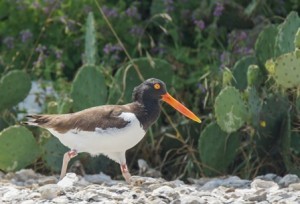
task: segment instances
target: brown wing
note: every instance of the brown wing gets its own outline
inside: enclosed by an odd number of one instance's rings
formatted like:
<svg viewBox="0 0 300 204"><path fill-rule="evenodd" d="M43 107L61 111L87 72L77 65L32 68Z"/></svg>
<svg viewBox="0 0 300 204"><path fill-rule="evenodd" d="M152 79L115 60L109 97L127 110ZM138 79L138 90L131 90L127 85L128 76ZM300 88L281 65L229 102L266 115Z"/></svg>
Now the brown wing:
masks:
<svg viewBox="0 0 300 204"><path fill-rule="evenodd" d="M111 128L121 128L126 126L129 122L124 120L118 116L123 112L127 112L131 111L131 107L129 103L128 105L108 105L90 108L85 110L74 113L69 114L53 115L29 115L30 120L25 123L40 126L46 128L52 128L60 133L64 133L71 129L74 129L86 131L95 131L95 127L104 129Z"/></svg>

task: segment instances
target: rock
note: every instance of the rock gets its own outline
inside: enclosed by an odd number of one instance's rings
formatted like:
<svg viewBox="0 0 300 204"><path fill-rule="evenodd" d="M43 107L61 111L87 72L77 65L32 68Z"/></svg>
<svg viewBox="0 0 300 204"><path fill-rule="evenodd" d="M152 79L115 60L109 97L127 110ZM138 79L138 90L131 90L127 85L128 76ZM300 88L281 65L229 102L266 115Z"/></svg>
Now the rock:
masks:
<svg viewBox="0 0 300 204"><path fill-rule="evenodd" d="M273 181L277 183L282 179L282 177L275 175L277 174L270 173L269 174L258 176L254 179L259 179L269 181Z"/></svg>
<svg viewBox="0 0 300 204"><path fill-rule="evenodd" d="M253 193L249 194L245 194L243 198L244 200L249 201L253 201L258 202L265 201L267 198L267 193L264 189L260 189L262 190L259 190Z"/></svg>
<svg viewBox="0 0 300 204"><path fill-rule="evenodd" d="M288 186L288 187L290 190L299 191L300 189L300 183L293 183Z"/></svg>
<svg viewBox="0 0 300 204"><path fill-rule="evenodd" d="M85 180L91 183L98 184L100 184L105 183L110 184L112 185L117 183L117 182L112 180L111 177L101 172L99 173L101 174L89 175L86 174L84 177Z"/></svg>
<svg viewBox="0 0 300 204"><path fill-rule="evenodd" d="M2 196L2 201L7 201L5 202L11 201L17 199L18 199L18 198L20 194L20 190L17 189L13 187L9 187L5 189L5 192Z"/></svg>
<svg viewBox="0 0 300 204"><path fill-rule="evenodd" d="M172 188L168 186L162 186L158 188L154 190L153 189L152 195L156 197L161 198L163 200L168 200L168 202L169 202L173 200L178 199L180 196L178 192L177 192Z"/></svg>
<svg viewBox="0 0 300 204"><path fill-rule="evenodd" d="M15 173L15 177L18 181L22 181L23 182L27 181L31 179L35 180L36 179L39 177L32 169L23 169L21 170L20 170Z"/></svg>
<svg viewBox="0 0 300 204"><path fill-rule="evenodd" d="M158 171L152 168L150 168L146 161L142 159L138 159L139 173L140 176L145 176L150 177L157 178L161 177L161 173Z"/></svg>
<svg viewBox="0 0 300 204"><path fill-rule="evenodd" d="M208 190L208 191L216 188L220 186L230 187L239 188L245 188L249 186L250 182L249 180L243 180L236 176L232 176L224 179L213 179L204 184L200 189L203 190Z"/></svg>
<svg viewBox="0 0 300 204"><path fill-rule="evenodd" d="M201 198L196 196L186 195L187 196L183 196L179 199L176 200L180 201L177 203L182 204L202 204L206 203L204 199ZM176 203L175 201L174 204Z"/></svg>
<svg viewBox="0 0 300 204"><path fill-rule="evenodd" d="M27 201L22 201L21 204L36 204L36 201L32 200L25 200Z"/></svg>
<svg viewBox="0 0 300 204"><path fill-rule="evenodd" d="M0 181L3 177L4 179L5 174L1 171L0 172Z"/></svg>
<svg viewBox="0 0 300 204"><path fill-rule="evenodd" d="M43 177L39 179L38 180L38 184L41 186L48 184L55 184L59 181L58 180L57 178L53 176L48 176L50 177Z"/></svg>
<svg viewBox="0 0 300 204"><path fill-rule="evenodd" d="M48 184L44 186L38 188L39 193L40 192L42 200L43 199L45 199L50 200L57 197L57 196L62 194L63 192L62 187L58 186L60 185L54 184Z"/></svg>
<svg viewBox="0 0 300 204"><path fill-rule="evenodd" d="M293 174L288 174L282 178L279 182L278 184L282 187L287 187L291 184L293 183L297 183L300 182L300 180L298 176Z"/></svg>
<svg viewBox="0 0 300 204"><path fill-rule="evenodd" d="M79 179L76 175L75 173L67 173L65 177L57 183L57 185L63 188L71 187L75 184L74 183L78 181Z"/></svg>
<svg viewBox="0 0 300 204"><path fill-rule="evenodd" d="M258 190L263 189L271 191L278 190L279 188L278 184L276 184L276 183L272 181L268 181L259 179L255 179L251 184L251 188L256 189L254 190Z"/></svg>

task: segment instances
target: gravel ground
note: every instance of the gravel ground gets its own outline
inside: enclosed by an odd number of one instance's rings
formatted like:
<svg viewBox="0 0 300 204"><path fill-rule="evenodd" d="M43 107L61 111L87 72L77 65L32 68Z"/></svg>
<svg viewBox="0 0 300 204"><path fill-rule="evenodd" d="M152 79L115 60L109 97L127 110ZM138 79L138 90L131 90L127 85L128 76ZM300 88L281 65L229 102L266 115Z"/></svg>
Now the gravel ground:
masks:
<svg viewBox="0 0 300 204"><path fill-rule="evenodd" d="M68 173L66 177L60 181L54 176L46 176L35 173L33 170L26 169L13 173L4 174L0 172L0 203L17 203L25 204L48 203L77 203L81 204L90 203L169 203L177 204L184 203L212 203L216 204L221 203L259 203L263 204L272 203L289 204L296 203L300 203L300 180L298 176L289 174L283 177L277 176L273 174L269 174L257 177L253 180L243 180L235 176L216 178L188 179L193 184L186 184L179 180L169 181L159 178L133 176L131 185L121 181L112 180L109 176L102 174L93 175L77 176L73 173Z"/></svg>

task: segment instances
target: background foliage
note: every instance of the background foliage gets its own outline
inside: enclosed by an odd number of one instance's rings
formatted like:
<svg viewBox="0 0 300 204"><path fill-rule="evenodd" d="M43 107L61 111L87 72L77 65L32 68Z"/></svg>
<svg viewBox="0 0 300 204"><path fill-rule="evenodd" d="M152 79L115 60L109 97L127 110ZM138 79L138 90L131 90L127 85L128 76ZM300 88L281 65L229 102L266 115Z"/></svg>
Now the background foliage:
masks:
<svg viewBox="0 0 300 204"><path fill-rule="evenodd" d="M143 158L153 167L162 172L163 176L168 179L233 174L246 178L266 173L284 174L288 172L299 174L300 134L300 99L299 95L300 79L300 32L299 5L296 0L263 0L229 1L225 0L201 1L186 0L182 1L164 0L141 1L119 0L108 1L34 0L1 0L0 5L0 131L0 169L4 171L13 171L27 166L44 173L59 172L63 153L68 150L46 131L36 128L18 126L24 114L39 111L45 113L67 113L93 106L107 104L121 104L131 101L131 90L144 79L154 77L164 80L169 88L169 92L201 116L203 123L199 125L187 120L170 108L162 104L163 113L156 124L152 126L144 140L127 152L127 159L133 174L137 173L137 159ZM85 154L78 156L87 173L96 173L102 171L116 177L120 174L118 165L101 156L92 158ZM24 103L18 104L27 96L33 98L32 104L36 104L37 109L28 108ZM39 90L29 92L31 84Z"/></svg>

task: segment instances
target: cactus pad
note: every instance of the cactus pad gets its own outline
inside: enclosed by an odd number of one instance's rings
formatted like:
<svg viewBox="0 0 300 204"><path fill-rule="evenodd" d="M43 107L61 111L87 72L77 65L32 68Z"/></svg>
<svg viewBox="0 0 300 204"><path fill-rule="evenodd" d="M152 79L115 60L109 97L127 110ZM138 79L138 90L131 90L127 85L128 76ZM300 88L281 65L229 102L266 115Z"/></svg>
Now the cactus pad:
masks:
<svg viewBox="0 0 300 204"><path fill-rule="evenodd" d="M272 25L271 25L267 27L259 34L259 35L256 41L255 46L256 56L261 65L264 65L267 60L272 58L274 57L274 53L275 41L277 36L278 30L276 26Z"/></svg>
<svg viewBox="0 0 300 204"><path fill-rule="evenodd" d="M38 145L35 139L32 134L27 128L19 126L12 126L0 132L0 169L7 172L12 171L18 170L24 168L29 165L35 160L37 159L40 154L40 150Z"/></svg>
<svg viewBox="0 0 300 204"><path fill-rule="evenodd" d="M50 169L55 172L59 172L61 169L62 164L63 156L69 149L62 144L61 143L56 137L50 136L42 145L42 152L43 150L42 158Z"/></svg>
<svg viewBox="0 0 300 204"><path fill-rule="evenodd" d="M83 57L84 64L89 65L95 65L96 63L96 38L95 33L96 33L95 29L95 25L93 13L91 11L88 15L86 26L85 41L85 46L84 59Z"/></svg>
<svg viewBox="0 0 300 204"><path fill-rule="evenodd" d="M233 83L236 88L240 90L245 90L247 87L247 75L248 67L252 64L256 64L256 58L252 56L246 56L248 57L243 57L243 58L236 62L233 68L233 74L235 83Z"/></svg>
<svg viewBox="0 0 300 204"><path fill-rule="evenodd" d="M247 89L248 97L248 108L250 116L251 123L252 123L254 127L258 127L259 123L259 120L260 112L262 108L262 101L259 96L257 92L255 87L250 87Z"/></svg>
<svg viewBox="0 0 300 204"><path fill-rule="evenodd" d="M115 76L115 84L111 88L109 92L109 103L124 103L132 101L132 92L135 86L139 85L142 81L139 78L132 64L128 64L118 70ZM171 84L172 77L173 73L171 66L167 61L159 59L153 59L149 60L148 58L140 58L133 61L138 67L145 80L146 79L151 78L157 78L163 81L168 85ZM124 85L123 81L125 83L125 87ZM125 74L125 79L124 77Z"/></svg>
<svg viewBox="0 0 300 204"><path fill-rule="evenodd" d="M297 49L300 49L300 29L299 27L295 37L294 44Z"/></svg>
<svg viewBox="0 0 300 204"><path fill-rule="evenodd" d="M256 65L251 65L248 67L247 76L247 80L248 86L252 86L259 87L262 82L262 74L260 68Z"/></svg>
<svg viewBox="0 0 300 204"><path fill-rule="evenodd" d="M280 56L273 61L269 61L266 64L267 69L269 72L274 78L277 84L285 88L290 88L295 87L300 85L300 65L299 67L300 61L300 57L296 56L296 52L291 52L293 53L288 53Z"/></svg>
<svg viewBox="0 0 300 204"><path fill-rule="evenodd" d="M25 72L17 70L13 70L15 71L11 71L2 77L0 83L0 111L4 110L5 109L10 108L16 105L20 102L25 99L29 92L31 87L31 82L29 77Z"/></svg>
<svg viewBox="0 0 300 204"><path fill-rule="evenodd" d="M219 94L216 98L214 106L216 116L218 125L220 126L222 130L228 133L231 133L239 129L244 123L247 119L247 111L244 103L238 90L233 87L225 87Z"/></svg>
<svg viewBox="0 0 300 204"><path fill-rule="evenodd" d="M105 104L106 103L107 91L107 87L106 87L104 78L102 74L95 66L87 65L82 67L81 67L77 73L73 82L71 90L71 96L73 100L73 109L74 111L78 111L91 107Z"/></svg>
<svg viewBox="0 0 300 204"><path fill-rule="evenodd" d="M235 158L238 149L240 144L239 135L236 133L232 134L228 134L220 129L220 127L215 123L211 123L203 130L200 136L198 144L198 152L199 150L201 160L204 165L204 173L208 176L214 176L226 173L228 166L232 163Z"/></svg>
<svg viewBox="0 0 300 204"><path fill-rule="evenodd" d="M293 11L287 16L285 20L279 27L278 34L276 40L275 52L275 56L279 56L286 53L291 52L293 52L295 50L295 46L294 41L296 33L297 32L299 27L300 27L300 19L297 13Z"/></svg>

